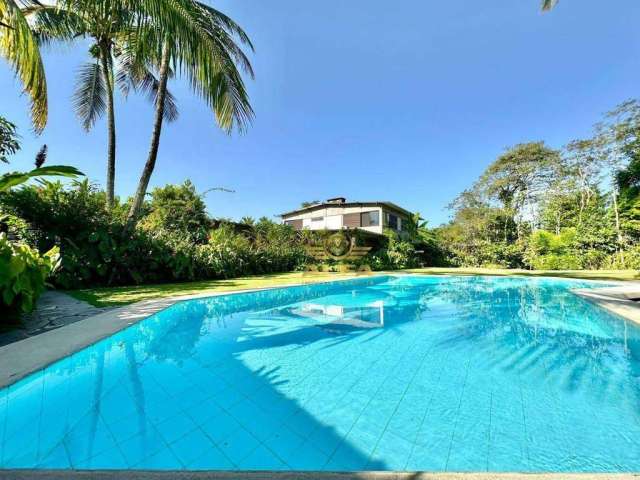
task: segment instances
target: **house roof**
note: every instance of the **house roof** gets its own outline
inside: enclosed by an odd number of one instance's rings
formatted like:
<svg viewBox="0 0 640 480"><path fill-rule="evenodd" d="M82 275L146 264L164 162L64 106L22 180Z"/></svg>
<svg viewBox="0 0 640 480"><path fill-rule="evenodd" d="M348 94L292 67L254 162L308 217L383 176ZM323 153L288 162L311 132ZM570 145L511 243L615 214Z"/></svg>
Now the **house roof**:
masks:
<svg viewBox="0 0 640 480"><path fill-rule="evenodd" d="M307 212L329 208L365 207L386 207L386 208L408 216L412 215L411 212L391 202L385 201L355 202L345 202L341 203L323 202L280 214L280 217L285 217L299 214Z"/></svg>

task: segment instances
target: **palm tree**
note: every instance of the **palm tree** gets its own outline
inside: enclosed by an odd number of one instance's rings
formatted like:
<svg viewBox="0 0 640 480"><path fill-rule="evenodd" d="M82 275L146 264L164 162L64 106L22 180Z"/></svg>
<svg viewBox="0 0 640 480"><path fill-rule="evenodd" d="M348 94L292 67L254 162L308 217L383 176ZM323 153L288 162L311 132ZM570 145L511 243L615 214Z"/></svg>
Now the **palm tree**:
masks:
<svg viewBox="0 0 640 480"><path fill-rule="evenodd" d="M37 133L41 133L46 124L48 115L47 84L42 60L37 42L16 0L0 0L0 56L4 57L12 66L23 85L25 91L31 99L31 116L34 129ZM24 0L22 6L33 2L29 0Z"/></svg>
<svg viewBox="0 0 640 480"><path fill-rule="evenodd" d="M542 10L544 11L548 11L550 10L557 4L558 0L542 0Z"/></svg>
<svg viewBox="0 0 640 480"><path fill-rule="evenodd" d="M108 134L106 200L108 209L113 206L115 198L116 138L114 97L116 83L125 97L130 89L145 91L151 100L155 98L158 82L145 65L134 62L132 58L123 56L122 52L127 49L126 42L130 39L137 20L136 12L130 9L125 2L101 0L88 3L74 0L62 0L54 4L37 4L24 9L24 13L33 21L33 27L41 43L49 43L55 40L69 42L81 38L89 38L93 41L88 51L92 60L82 65L79 70L73 102L75 109L84 129L89 131L106 110ZM176 120L178 113L172 95L167 93L165 116L168 121Z"/></svg>
<svg viewBox="0 0 640 480"><path fill-rule="evenodd" d="M132 57L143 63L157 66L159 80L154 121L149 151L127 219L127 230L134 226L141 210L151 176L155 168L167 99L167 84L173 68L177 74L186 77L194 92L206 102L215 114L217 124L228 133L236 129L243 131L254 116L238 66L253 78L253 71L248 59L236 42L236 38L243 45L253 48L248 36L234 21L220 12L202 3L192 0L143 0L145 10L155 13L151 21L139 26L134 40L128 43ZM153 28L152 21L162 22L166 29Z"/></svg>

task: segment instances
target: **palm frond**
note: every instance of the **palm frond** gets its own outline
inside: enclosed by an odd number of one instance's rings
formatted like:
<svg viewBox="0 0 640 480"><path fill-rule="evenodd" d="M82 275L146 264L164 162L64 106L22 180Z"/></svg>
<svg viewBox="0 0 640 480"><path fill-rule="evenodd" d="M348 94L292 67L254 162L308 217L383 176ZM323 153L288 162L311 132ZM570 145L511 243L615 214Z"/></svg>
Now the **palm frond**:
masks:
<svg viewBox="0 0 640 480"><path fill-rule="evenodd" d="M47 83L42 60L37 41L25 17L14 0L0 0L0 56L4 57L11 64L22 83L24 90L31 99L31 116L34 129L39 134L46 125L48 114Z"/></svg>
<svg viewBox="0 0 640 480"><path fill-rule="evenodd" d="M78 37L86 35L88 26L84 19L71 10L64 9L57 5L53 5L37 3L23 9L23 13L28 18L40 45L47 45L55 41L66 42L71 41Z"/></svg>
<svg viewBox="0 0 640 480"><path fill-rule="evenodd" d="M102 116L106 109L106 85L101 70L99 61L97 58L95 62L85 63L79 68L77 76L75 92L73 98L73 103L76 114L80 119L85 130L90 130L93 126L98 118Z"/></svg>
<svg viewBox="0 0 640 480"><path fill-rule="evenodd" d="M156 105L158 95L159 81L153 73L152 68L137 61L126 48L126 45L121 45L123 49L117 59L117 67L116 82L123 94L127 95L130 90L139 91L146 94L147 98ZM175 96L168 90L165 97L164 119L170 122L177 120L179 116L179 112ZM172 77L173 73L169 75Z"/></svg>
<svg viewBox="0 0 640 480"><path fill-rule="evenodd" d="M558 0L542 0L542 10L545 11L549 11L554 8L555 5L557 4Z"/></svg>

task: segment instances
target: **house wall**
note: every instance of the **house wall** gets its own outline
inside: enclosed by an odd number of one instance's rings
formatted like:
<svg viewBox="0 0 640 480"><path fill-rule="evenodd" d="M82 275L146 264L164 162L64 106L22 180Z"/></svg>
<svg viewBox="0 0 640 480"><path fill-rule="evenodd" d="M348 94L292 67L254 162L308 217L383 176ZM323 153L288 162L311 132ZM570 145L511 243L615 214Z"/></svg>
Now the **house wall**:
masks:
<svg viewBox="0 0 640 480"><path fill-rule="evenodd" d="M313 230L339 230L345 228L354 228L355 223L360 224L359 217L361 213L373 211L377 211L380 219L380 225L376 226L360 227L356 227L370 232L381 234L383 231L384 215L381 207L345 207L335 206L287 216L283 217L284 222L292 222L295 229L299 224L298 220L302 220L302 228Z"/></svg>

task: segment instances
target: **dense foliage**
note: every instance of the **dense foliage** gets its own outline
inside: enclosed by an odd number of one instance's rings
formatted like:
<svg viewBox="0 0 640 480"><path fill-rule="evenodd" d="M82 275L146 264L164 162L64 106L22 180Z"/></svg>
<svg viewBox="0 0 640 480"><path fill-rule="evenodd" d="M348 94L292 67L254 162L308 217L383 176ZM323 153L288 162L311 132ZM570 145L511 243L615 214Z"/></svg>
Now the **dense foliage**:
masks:
<svg viewBox="0 0 640 480"><path fill-rule="evenodd" d="M12 235L23 238L43 252L57 244L61 252L61 265L52 282L63 288L109 285L121 285L235 277L243 275L290 271L301 267L307 259L305 249L298 235L291 227L274 223L266 219L243 225L226 222L215 222L207 216L204 203L190 182L155 189L144 207L144 215L139 225L132 231L127 231L125 223L127 205L116 204L110 211L106 204L106 194L87 181L65 186L58 182L46 182L14 190L0 196L0 204L5 211L22 222L14 221Z"/></svg>
<svg viewBox="0 0 640 480"><path fill-rule="evenodd" d="M451 205L453 217L450 223L436 230L439 245L446 251L447 263L460 266L489 266L554 269L640 268L638 241L640 237L640 103L629 100L607 115L604 121L597 126L592 138L570 142L563 150L555 150L540 142L521 144L509 149L492 163L471 188L459 195Z"/></svg>

